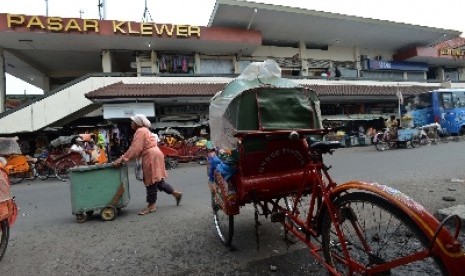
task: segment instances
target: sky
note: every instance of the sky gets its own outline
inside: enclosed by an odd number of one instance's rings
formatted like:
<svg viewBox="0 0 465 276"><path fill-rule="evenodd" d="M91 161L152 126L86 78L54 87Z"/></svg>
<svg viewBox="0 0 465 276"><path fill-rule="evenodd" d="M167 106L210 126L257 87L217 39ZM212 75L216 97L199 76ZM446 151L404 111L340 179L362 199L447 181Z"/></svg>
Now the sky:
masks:
<svg viewBox="0 0 465 276"><path fill-rule="evenodd" d="M387 1L373 0L334 0L330 1L300 0L256 0L255 2L301 8L385 20L424 26L441 28L465 32L465 5L463 0L433 1L415 0L391 0ZM207 25L216 1L212 0L106 0L106 20L122 20L141 21L145 13L150 20L159 23L184 24L202 26ZM10 13L32 15L46 15L48 6L48 16L99 19L99 13L98 6L99 0L0 0L0 13ZM7 87L7 94L16 94L23 91L27 94L40 94L41 90L33 86L29 85L14 77L7 75L6 83ZM147 9L144 8L147 2Z"/></svg>

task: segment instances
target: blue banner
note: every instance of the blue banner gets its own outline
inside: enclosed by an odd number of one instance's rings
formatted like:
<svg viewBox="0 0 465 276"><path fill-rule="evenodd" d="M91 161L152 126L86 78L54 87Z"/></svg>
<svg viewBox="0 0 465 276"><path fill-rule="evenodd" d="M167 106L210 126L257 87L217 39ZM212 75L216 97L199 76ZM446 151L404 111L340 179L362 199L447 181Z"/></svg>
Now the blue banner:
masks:
<svg viewBox="0 0 465 276"><path fill-rule="evenodd" d="M368 69L375 70L391 70L412 71L428 71L428 63L413 62L391 61L387 61L369 60L368 63Z"/></svg>

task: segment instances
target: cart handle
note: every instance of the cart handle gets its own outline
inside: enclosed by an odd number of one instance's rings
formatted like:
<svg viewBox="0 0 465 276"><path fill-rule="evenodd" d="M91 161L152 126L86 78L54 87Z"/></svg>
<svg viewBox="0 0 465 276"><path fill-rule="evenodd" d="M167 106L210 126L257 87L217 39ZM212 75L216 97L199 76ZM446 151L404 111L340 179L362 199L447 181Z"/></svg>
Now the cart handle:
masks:
<svg viewBox="0 0 465 276"><path fill-rule="evenodd" d="M117 203L122 196L125 190L124 185L123 187L123 183L122 183L119 188L117 192L113 198L110 204L112 206L116 206Z"/></svg>

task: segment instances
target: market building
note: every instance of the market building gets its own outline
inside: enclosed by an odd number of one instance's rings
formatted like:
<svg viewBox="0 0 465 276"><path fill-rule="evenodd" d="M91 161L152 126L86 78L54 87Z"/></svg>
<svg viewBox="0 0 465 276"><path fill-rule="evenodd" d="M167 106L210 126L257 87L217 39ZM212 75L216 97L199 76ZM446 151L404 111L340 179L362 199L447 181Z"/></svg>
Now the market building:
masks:
<svg viewBox="0 0 465 276"><path fill-rule="evenodd" d="M273 59L281 66L283 76L294 79L299 84L311 87L320 96L323 118L342 120L371 120L396 112L398 95L410 95L445 87L465 87L465 40L458 31L309 10L234 0L217 0L207 26L176 25L160 22L131 22L127 21L52 17L38 15L0 14L0 75L10 74L43 89L44 95L6 111L5 77L0 79L0 135L10 135L64 128L71 125L95 125L108 121L119 122L135 113L145 113L154 123L154 127L201 125L207 123L209 99L252 62Z"/></svg>

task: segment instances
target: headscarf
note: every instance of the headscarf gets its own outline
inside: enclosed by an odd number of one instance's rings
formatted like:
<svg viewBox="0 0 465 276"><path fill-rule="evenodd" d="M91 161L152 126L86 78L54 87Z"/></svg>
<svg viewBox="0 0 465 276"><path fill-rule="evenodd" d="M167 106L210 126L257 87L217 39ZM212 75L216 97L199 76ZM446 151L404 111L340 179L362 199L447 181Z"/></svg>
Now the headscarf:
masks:
<svg viewBox="0 0 465 276"><path fill-rule="evenodd" d="M144 114L136 114L132 116L131 115L131 120L133 121L140 127L144 126L145 127L150 128L151 124L151 123Z"/></svg>
<svg viewBox="0 0 465 276"><path fill-rule="evenodd" d="M5 166L7 165L7 161L6 158L5 158L2 156L0 156L0 168L1 170L5 170Z"/></svg>

